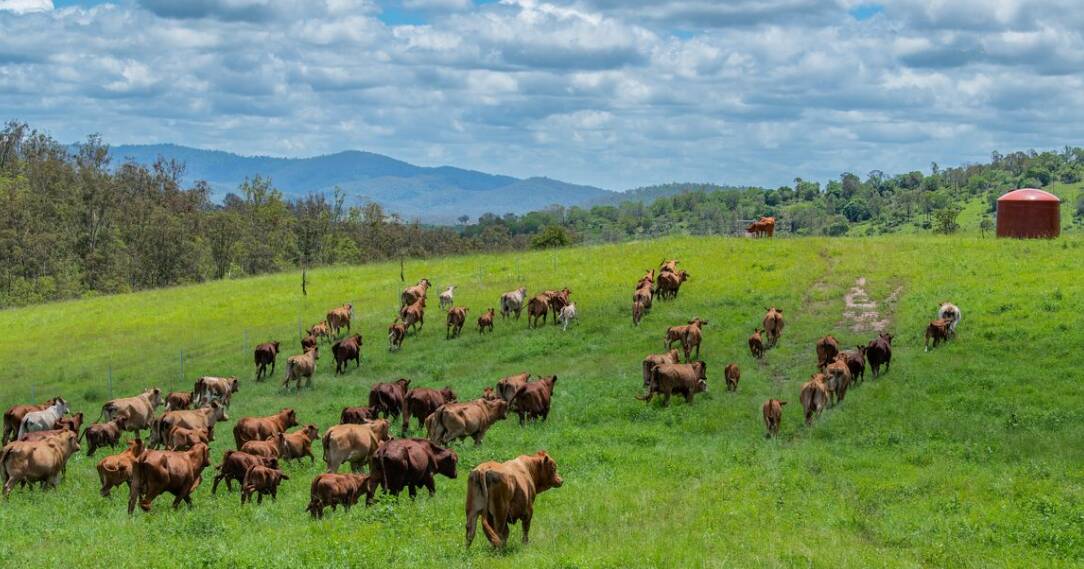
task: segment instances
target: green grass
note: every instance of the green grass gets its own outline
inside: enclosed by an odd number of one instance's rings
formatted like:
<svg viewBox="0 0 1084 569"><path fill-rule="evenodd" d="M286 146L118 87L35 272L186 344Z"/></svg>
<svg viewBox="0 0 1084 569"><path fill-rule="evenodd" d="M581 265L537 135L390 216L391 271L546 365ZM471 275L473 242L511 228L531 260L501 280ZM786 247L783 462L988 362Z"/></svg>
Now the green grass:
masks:
<svg viewBox="0 0 1084 569"><path fill-rule="evenodd" d="M553 326L534 331L498 319L496 333L482 338L471 328L458 340L444 341L442 316L433 305L426 329L396 354L386 352L386 330L399 288L398 266L379 265L312 270L308 298L298 298L299 274L287 274L0 311L0 356L6 370L0 393L3 406L63 394L78 409L94 416L110 392L122 397L152 385L180 390L201 374L239 375L244 381L213 451L214 463L229 446L235 419L295 406L302 421L331 426L344 405L364 404L370 384L402 376L421 386L451 386L466 400L501 376L522 370L559 376L550 422L521 428L511 419L492 428L482 448L459 443L460 479L438 479L437 497L389 499L314 523L304 511L315 466L291 465L278 502L241 507L237 493L211 496L208 482L196 492L194 509L169 510L169 499L158 499L151 514L126 515L126 494L99 498L93 460L77 455L56 492L17 491L0 506L0 565L143 567L354 566L543 567L1066 567L1084 564L1084 391L1080 384L1084 239L1043 241L888 236L868 239L776 239L683 238L546 252L466 257L407 263L407 279L459 285L457 302L470 307L470 323L503 292L523 283L531 290L570 286L581 320L565 334ZM901 286L899 301L889 307L896 337L893 369L881 379L865 382L808 430L801 423L797 389L813 370L815 338L832 331L847 345L868 341L872 333L851 333L843 319L843 294L859 276L867 277L869 294L879 302ZM465 472L484 460L504 460L540 449L551 451L567 483L538 497L531 545L514 544L504 553L493 553L484 540L463 551ZM277 337L295 354L298 317L308 326L333 305L354 301L366 342L361 369L335 379L329 349L321 359L314 389L288 395L278 389L283 366L270 383L252 383L251 345ZM660 350L663 330L696 314L708 319L704 348L711 390L690 406L677 399L667 409L637 401L642 356ZM633 282L664 257L677 257L692 276L676 302L658 303L637 330L628 317ZM958 339L933 353L922 353L921 332L941 299L952 299L965 311ZM788 322L781 344L758 363L749 356L744 341L770 303L783 308ZM780 438L765 440L759 405L768 397L788 399ZM740 391L726 394L720 372L732 360L743 368Z"/></svg>

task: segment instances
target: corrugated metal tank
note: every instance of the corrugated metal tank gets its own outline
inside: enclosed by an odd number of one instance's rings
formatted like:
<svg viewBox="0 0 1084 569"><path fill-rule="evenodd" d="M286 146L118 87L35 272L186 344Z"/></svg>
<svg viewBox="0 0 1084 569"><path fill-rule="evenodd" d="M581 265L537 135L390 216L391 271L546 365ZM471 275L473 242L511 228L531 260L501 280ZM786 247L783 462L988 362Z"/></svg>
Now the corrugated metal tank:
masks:
<svg viewBox="0 0 1084 569"><path fill-rule="evenodd" d="M1012 238L1057 238L1060 233L1060 199L1052 194L1039 189L1025 188L1012 191L999 198L997 202L997 236Z"/></svg>

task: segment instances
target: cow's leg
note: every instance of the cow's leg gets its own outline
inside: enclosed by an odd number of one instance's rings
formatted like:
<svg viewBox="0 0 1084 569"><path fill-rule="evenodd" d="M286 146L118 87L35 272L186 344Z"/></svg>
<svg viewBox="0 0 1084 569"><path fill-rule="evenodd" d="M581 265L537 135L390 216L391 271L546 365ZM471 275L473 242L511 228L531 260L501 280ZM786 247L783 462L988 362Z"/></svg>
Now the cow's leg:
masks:
<svg viewBox="0 0 1084 569"><path fill-rule="evenodd" d="M517 413L519 418L519 422L520 426L524 426L525 424L525 414L522 410L518 410Z"/></svg>
<svg viewBox="0 0 1084 569"><path fill-rule="evenodd" d="M669 403L671 396L671 391L669 389L662 391L663 397L663 401L661 405L665 407L669 405Z"/></svg>
<svg viewBox="0 0 1084 569"><path fill-rule="evenodd" d="M258 493L257 501L258 505L262 504L262 500L264 496L264 491L263 493L262 491Z"/></svg>
<svg viewBox="0 0 1084 569"><path fill-rule="evenodd" d="M523 544L529 543L529 534L531 522L533 515L533 509L529 504L521 520L522 522L522 533L523 531L522 540Z"/></svg>

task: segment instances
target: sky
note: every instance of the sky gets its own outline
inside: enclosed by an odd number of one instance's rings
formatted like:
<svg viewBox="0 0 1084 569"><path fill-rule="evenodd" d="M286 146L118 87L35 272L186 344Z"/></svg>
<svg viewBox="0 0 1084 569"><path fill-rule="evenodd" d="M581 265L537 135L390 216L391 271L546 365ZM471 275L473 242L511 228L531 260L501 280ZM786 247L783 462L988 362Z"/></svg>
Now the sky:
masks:
<svg viewBox="0 0 1084 569"><path fill-rule="evenodd" d="M664 2L645 0L121 0L0 0L0 120L20 120L67 143L98 132L111 144L174 143L239 153L299 157L353 149L377 152L420 165L450 165L521 177L544 176L616 190L674 181L780 186L799 178L821 180L878 169L890 174L988 160L991 152L1084 145L1084 11L1077 0L697 0Z"/></svg>

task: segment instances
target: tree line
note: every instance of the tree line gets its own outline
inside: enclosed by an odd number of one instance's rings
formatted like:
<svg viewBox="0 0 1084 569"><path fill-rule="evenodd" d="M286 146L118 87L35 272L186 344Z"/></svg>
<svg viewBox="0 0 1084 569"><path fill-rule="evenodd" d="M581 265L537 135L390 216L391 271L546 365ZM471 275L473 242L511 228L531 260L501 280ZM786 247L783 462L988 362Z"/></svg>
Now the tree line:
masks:
<svg viewBox="0 0 1084 569"><path fill-rule="evenodd" d="M679 190L646 203L640 200L584 208L555 206L526 214L483 214L473 224L462 218L458 227L430 226L401 218L375 203L349 205L343 191L289 199L264 177L249 178L217 204L211 198L211 188L202 181L183 188L183 164L162 159L149 166L132 163L112 164L108 146L96 135L71 149L21 123L9 123L0 133L0 304L6 307L98 294L107 294L342 263L364 263L475 252L557 247L579 242L617 241L678 233L711 234L730 233L738 220L774 214L786 230L798 235L841 235L864 223L868 232L890 232L909 222L933 230L952 231L953 213L967 200L985 196L992 208L997 196L1008 188L1077 182L1084 178L1084 148L1066 148L1064 152L994 154L990 163L943 169L934 164L930 176L918 171L891 177L874 170L864 180L848 172L824 185L796 178L794 186L774 189L701 187L656 188L638 193L649 197ZM1077 215L1084 218L1084 198L1076 206Z"/></svg>

